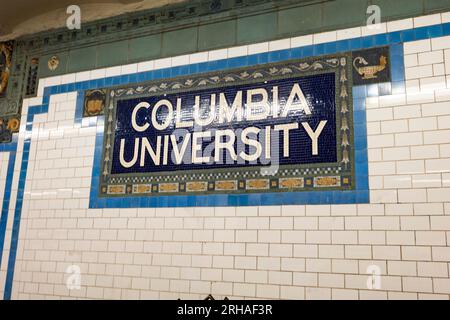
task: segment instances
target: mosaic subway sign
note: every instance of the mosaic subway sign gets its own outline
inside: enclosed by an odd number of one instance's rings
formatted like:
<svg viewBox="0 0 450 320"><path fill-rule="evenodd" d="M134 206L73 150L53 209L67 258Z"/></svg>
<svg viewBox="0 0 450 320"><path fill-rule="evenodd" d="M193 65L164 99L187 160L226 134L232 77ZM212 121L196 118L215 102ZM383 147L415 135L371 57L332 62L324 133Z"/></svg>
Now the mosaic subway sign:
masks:
<svg viewBox="0 0 450 320"><path fill-rule="evenodd" d="M286 165L336 162L335 98L335 76L332 72L324 74L205 90L179 94L177 93L118 101L116 112L116 131L114 141L114 148L117 152L113 154L111 173L115 174L194 170L204 169L206 164L211 169L261 166L271 163ZM314 97L316 104L309 104L305 96Z"/></svg>
<svg viewBox="0 0 450 320"><path fill-rule="evenodd" d="M283 192L310 190L354 190L354 171L352 89L354 66L351 53L333 56L284 62L222 72L161 80L130 87L114 88L107 90L105 132L100 183L100 196L146 195L151 196L163 195Z"/></svg>

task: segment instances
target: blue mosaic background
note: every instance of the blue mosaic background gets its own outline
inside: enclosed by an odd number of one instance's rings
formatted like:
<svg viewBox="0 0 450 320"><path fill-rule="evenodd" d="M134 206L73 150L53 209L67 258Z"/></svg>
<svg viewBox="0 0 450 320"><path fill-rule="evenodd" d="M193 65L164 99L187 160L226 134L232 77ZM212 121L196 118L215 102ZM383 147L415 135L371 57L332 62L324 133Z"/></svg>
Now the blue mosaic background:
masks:
<svg viewBox="0 0 450 320"><path fill-rule="evenodd" d="M198 170L255 166L278 164L282 165L293 164L305 164L332 163L337 161L336 130L335 85L335 73L328 73L318 75L288 79L269 81L261 83L198 91L135 99L119 100L117 104L114 146L113 162L111 174L132 173L157 172L183 170ZM171 157L172 145L170 144L168 165L155 165L150 156L146 156L145 166L141 167L139 159L132 167L126 168L121 165L119 160L120 140L125 139L124 158L128 161L133 158L135 145L135 138L147 137L153 149L156 150L157 136L161 136L161 142L164 143L163 135L171 135L176 128L174 121L167 129L160 131L151 126L151 108L160 100L167 99L172 103L176 115L177 98L181 98L182 104L181 109L183 113L181 119L185 121L193 120L193 109L196 95L200 96L201 103L200 110L210 110L211 94L216 94L216 105L219 104L219 93L224 92L230 106L233 102L237 92L241 90L244 111L247 98L247 89L265 88L269 95L269 102L273 101L272 87L279 86L279 92L278 96L281 113L290 95L294 84L299 84L307 100L312 114L307 116L303 111L297 110L289 113L287 117L280 116L276 119L271 116L264 120L258 121L243 121L219 124L216 120L211 125L199 128L188 128L181 130L185 137L187 131L211 131L211 138L203 138L202 152L198 152L197 156L208 156L212 160L206 164L192 164L191 157L191 147L192 135L189 141L183 163L178 166ZM258 140L262 143L263 153L259 160L250 163L238 157L237 161L232 160L227 150L221 150L221 161L214 163L214 137L216 129L232 129L236 135L235 149L238 156L241 151L251 154L255 153L255 148L242 144L240 132L245 128L254 126L261 129ZM282 132L278 141L276 133L273 128L276 124L298 123L299 129L292 129L289 133L289 146L290 154L287 158L283 156L284 138ZM327 122L318 140L319 150L319 155L312 155L312 141L300 122L307 122L314 131L323 119ZM132 126L132 112L136 105L144 101L149 103L151 107L147 109L143 108L139 110L136 117L138 125L150 124L149 128L143 132L137 132ZM264 146L265 126L271 126L272 163L264 160ZM167 116L167 107L159 108L160 123L164 121ZM208 118L209 111L201 117ZM256 101L262 98L255 96ZM179 145L184 138L180 137ZM299 102L297 97L293 103ZM139 147L139 155L143 149Z"/></svg>

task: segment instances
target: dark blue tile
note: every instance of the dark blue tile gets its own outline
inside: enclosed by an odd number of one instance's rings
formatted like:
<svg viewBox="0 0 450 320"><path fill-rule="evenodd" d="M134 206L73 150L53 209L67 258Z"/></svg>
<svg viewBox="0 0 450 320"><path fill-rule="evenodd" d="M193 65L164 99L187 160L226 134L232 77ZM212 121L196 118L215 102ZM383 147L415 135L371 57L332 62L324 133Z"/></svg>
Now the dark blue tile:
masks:
<svg viewBox="0 0 450 320"><path fill-rule="evenodd" d="M258 64L262 64L270 62L269 61L269 53L261 53L259 54L258 55Z"/></svg>
<svg viewBox="0 0 450 320"><path fill-rule="evenodd" d="M356 145L361 149L367 149L367 140L365 136L366 133L362 135L364 136L359 135L355 135L354 140L355 145Z"/></svg>
<svg viewBox="0 0 450 320"><path fill-rule="evenodd" d="M239 204L239 196L237 195L228 195L228 206L238 206Z"/></svg>
<svg viewBox="0 0 450 320"><path fill-rule="evenodd" d="M440 37L444 35L443 26L441 25L436 25L432 26L429 26L428 29L428 34L429 38L431 38Z"/></svg>
<svg viewBox="0 0 450 320"><path fill-rule="evenodd" d="M313 51L313 55L315 56L319 56L324 54L325 52L325 44L318 44L314 46L312 47L314 47Z"/></svg>
<svg viewBox="0 0 450 320"><path fill-rule="evenodd" d="M359 203L369 203L370 199L369 191L363 190L359 190L358 192L357 190L357 194L356 201Z"/></svg>
<svg viewBox="0 0 450 320"><path fill-rule="evenodd" d="M366 98L356 98L355 96L354 101L354 105L353 107L355 111L365 110L366 100Z"/></svg>
<svg viewBox="0 0 450 320"><path fill-rule="evenodd" d="M182 76L190 74L190 70L189 65L184 65L186 66L181 66L180 69L180 75L182 75Z"/></svg>
<svg viewBox="0 0 450 320"><path fill-rule="evenodd" d="M324 47L324 53L327 54L333 54L337 52L337 46L336 42L329 42L331 43L326 43Z"/></svg>
<svg viewBox="0 0 450 320"><path fill-rule="evenodd" d="M67 84L63 85L61 87L61 92L63 93L67 93L69 90L68 91L69 85Z"/></svg>
<svg viewBox="0 0 450 320"><path fill-rule="evenodd" d="M258 63L258 56L256 55L250 55L252 56L248 56L248 65L257 65Z"/></svg>
<svg viewBox="0 0 450 320"><path fill-rule="evenodd" d="M341 40L336 42L336 48L337 52L345 52L350 50L350 40Z"/></svg>
<svg viewBox="0 0 450 320"><path fill-rule="evenodd" d="M162 72L162 78L170 78L171 76L171 68L166 68L161 70Z"/></svg>
<svg viewBox="0 0 450 320"><path fill-rule="evenodd" d="M230 68L237 68L242 67L246 65L248 60L247 57L236 57L228 60L228 62L227 66Z"/></svg>
<svg viewBox="0 0 450 320"><path fill-rule="evenodd" d="M142 72L137 74L137 78L139 82L143 82L146 81L145 72Z"/></svg>
<svg viewBox="0 0 450 320"><path fill-rule="evenodd" d="M375 37L373 36L364 36L366 37L362 37L362 44L363 48L370 48L374 46L375 46Z"/></svg>
<svg viewBox="0 0 450 320"><path fill-rule="evenodd" d="M363 47L362 44L362 38L355 38L350 40L350 46L351 50L358 50L362 48Z"/></svg>
<svg viewBox="0 0 450 320"><path fill-rule="evenodd" d="M76 87L75 83L70 83L72 84L68 84L68 92L76 91L75 87L76 89Z"/></svg>
<svg viewBox="0 0 450 320"><path fill-rule="evenodd" d="M301 48L295 48L290 50L290 58L294 59L298 59L303 58L303 49Z"/></svg>
<svg viewBox="0 0 450 320"><path fill-rule="evenodd" d="M179 66L171 68L171 77L178 77L180 74L181 68Z"/></svg>
<svg viewBox="0 0 450 320"><path fill-rule="evenodd" d="M381 34L374 36L374 45L377 46L384 46L388 44L388 38L387 34Z"/></svg>
<svg viewBox="0 0 450 320"><path fill-rule="evenodd" d="M403 64L396 64L394 63L391 70L392 80L394 82L404 81L405 77L405 70Z"/></svg>
<svg viewBox="0 0 450 320"><path fill-rule="evenodd" d="M188 204L188 196L177 196L176 199L172 199L172 202L175 202L177 207L186 207Z"/></svg>
<svg viewBox="0 0 450 320"><path fill-rule="evenodd" d="M248 194L247 196L248 201L248 205L251 206L258 206L261 202L261 195L259 194Z"/></svg>
<svg viewBox="0 0 450 320"><path fill-rule="evenodd" d="M291 50L284 50L280 51L280 60L287 60L291 59Z"/></svg>
<svg viewBox="0 0 450 320"><path fill-rule="evenodd" d="M450 23L447 23L442 25L443 32L443 36L447 36L450 35Z"/></svg>
<svg viewBox="0 0 450 320"><path fill-rule="evenodd" d="M150 207L157 207L157 198L155 197L149 197L147 201L147 206Z"/></svg>
<svg viewBox="0 0 450 320"><path fill-rule="evenodd" d="M111 77L109 77L105 79L105 86L112 86L113 82L113 78ZM79 84L76 85L77 90L79 90L81 87L80 88Z"/></svg>
<svg viewBox="0 0 450 320"><path fill-rule="evenodd" d="M227 59L222 59L224 60L219 60L218 63L218 70L222 70L227 68L228 64L228 63Z"/></svg>
<svg viewBox="0 0 450 320"><path fill-rule="evenodd" d="M265 194L262 196L261 197L261 205L279 205L283 204L282 197L283 196L279 193L280 194L274 193L268 193L270 194Z"/></svg>
<svg viewBox="0 0 450 320"><path fill-rule="evenodd" d="M391 56L397 57L398 56L403 57L403 51L404 53L403 44L392 44L390 47L391 52Z"/></svg>
<svg viewBox="0 0 450 320"><path fill-rule="evenodd" d="M366 86L362 85L360 86L353 87L353 94L354 98L358 98L356 99L362 98L366 98L367 96L367 90Z"/></svg>
<svg viewBox="0 0 450 320"><path fill-rule="evenodd" d="M413 29L408 29L410 30L404 30L401 32L402 36L401 37L403 42L415 41L415 34Z"/></svg>
<svg viewBox="0 0 450 320"><path fill-rule="evenodd" d="M388 34L388 39L389 43L400 43L402 40L402 35L400 31L396 31L398 32L392 32Z"/></svg>
<svg viewBox="0 0 450 320"><path fill-rule="evenodd" d="M187 201L186 206L191 207L195 207L196 205L196 196L187 196Z"/></svg>
<svg viewBox="0 0 450 320"><path fill-rule="evenodd" d="M194 73L198 73L199 71L199 64L193 64L189 65L189 73L194 74Z"/></svg>
<svg viewBox="0 0 450 320"><path fill-rule="evenodd" d="M415 40L421 40L428 39L429 37L428 32L428 28L426 27L421 27L423 28L418 28L414 29Z"/></svg>
<svg viewBox="0 0 450 320"><path fill-rule="evenodd" d="M305 57L310 57L314 55L314 46L312 45L307 46L303 47L302 52L302 56Z"/></svg>
<svg viewBox="0 0 450 320"><path fill-rule="evenodd" d="M204 63L200 63L198 66L198 72L204 72L208 71L208 62L202 62Z"/></svg>
<svg viewBox="0 0 450 320"><path fill-rule="evenodd" d="M130 81L130 75L122 75L120 78L120 84L128 84Z"/></svg>
<svg viewBox="0 0 450 320"><path fill-rule="evenodd" d="M89 89L95 89L99 88L97 86L97 81L95 80L90 80L88 83Z"/></svg>
<svg viewBox="0 0 450 320"><path fill-rule="evenodd" d="M268 62L276 62L280 61L280 52L278 51L274 51L269 53Z"/></svg>
<svg viewBox="0 0 450 320"><path fill-rule="evenodd" d="M130 82L128 83L137 83L138 81L138 75L136 74L130 74L129 77L128 81Z"/></svg>
<svg viewBox="0 0 450 320"><path fill-rule="evenodd" d="M155 78L155 71L150 71L146 73L146 79L147 81L152 80L156 79Z"/></svg>
<svg viewBox="0 0 450 320"><path fill-rule="evenodd" d="M153 73L153 79L159 79L163 78L162 74L162 70L160 69L156 70L154 70Z"/></svg>

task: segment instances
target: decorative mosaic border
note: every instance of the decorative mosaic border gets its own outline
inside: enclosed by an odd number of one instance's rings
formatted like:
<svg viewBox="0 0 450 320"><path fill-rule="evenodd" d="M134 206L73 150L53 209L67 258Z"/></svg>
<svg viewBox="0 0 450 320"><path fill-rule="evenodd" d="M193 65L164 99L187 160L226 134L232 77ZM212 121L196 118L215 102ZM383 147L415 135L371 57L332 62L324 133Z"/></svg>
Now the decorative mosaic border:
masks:
<svg viewBox="0 0 450 320"><path fill-rule="evenodd" d="M213 73L162 80L136 86L111 89L109 95L105 112L105 133L106 137L103 147L103 158L100 196L146 195L153 196L164 194L176 195L187 194L261 192L280 192L322 189L333 189L350 190L354 188L353 143L353 126L351 89L352 85L352 56L348 53L333 56L321 57L267 64L255 67L229 70L225 72ZM184 93L200 89L222 88L232 85L242 85L280 79L287 79L302 76L316 75L334 72L336 87L335 105L336 111L336 144L338 158L336 163L323 164L281 165L276 172L270 173L270 168L242 166L235 168L156 173L110 175L114 150L113 145L116 107L119 100L182 92Z"/></svg>

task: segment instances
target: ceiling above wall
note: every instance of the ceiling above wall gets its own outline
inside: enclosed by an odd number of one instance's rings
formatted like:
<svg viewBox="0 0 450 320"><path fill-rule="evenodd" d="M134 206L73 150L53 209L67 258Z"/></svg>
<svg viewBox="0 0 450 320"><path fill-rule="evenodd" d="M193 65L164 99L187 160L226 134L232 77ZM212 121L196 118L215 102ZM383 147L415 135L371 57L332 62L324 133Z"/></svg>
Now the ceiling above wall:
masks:
<svg viewBox="0 0 450 320"><path fill-rule="evenodd" d="M96 20L134 11L159 7L170 4L182 2L187 0L15 0L3 2L0 6L0 40L7 40L16 38L20 36L61 27L65 25L68 16L66 12L67 7L71 5L79 5L81 9L83 23L84 22Z"/></svg>

